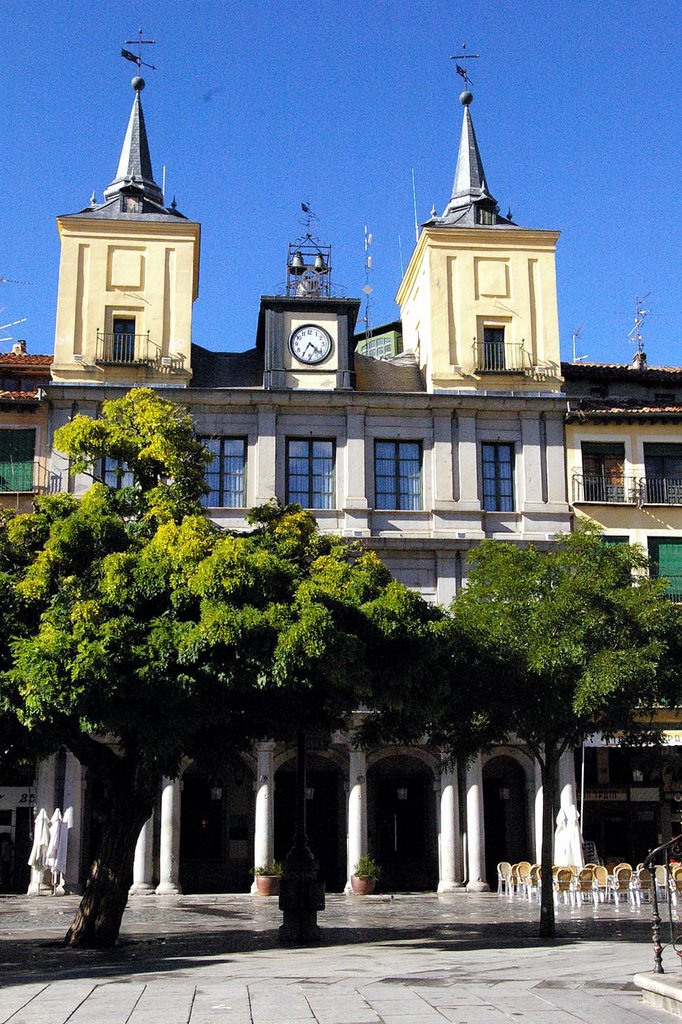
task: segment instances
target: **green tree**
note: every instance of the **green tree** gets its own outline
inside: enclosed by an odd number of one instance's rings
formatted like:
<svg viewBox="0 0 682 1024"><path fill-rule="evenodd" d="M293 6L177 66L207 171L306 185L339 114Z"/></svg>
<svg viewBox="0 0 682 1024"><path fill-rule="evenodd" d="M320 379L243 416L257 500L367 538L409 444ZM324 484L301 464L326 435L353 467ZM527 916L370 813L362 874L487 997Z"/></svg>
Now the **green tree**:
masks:
<svg viewBox="0 0 682 1024"><path fill-rule="evenodd" d="M222 534L207 520L199 503L203 487L204 450L194 438L187 414L143 389L104 405L100 421L76 419L57 433L56 444L70 456L74 470L94 469L102 458L118 459L133 474L134 486L118 491L97 481L80 500L66 495L38 499L34 514L16 517L9 526L23 556L11 589L28 610L32 628L13 642L14 663L3 679L3 695L24 726L57 746L65 745L101 778L107 816L79 909L65 939L73 946L110 946L116 941L127 899L137 836L152 810L161 776L176 777L185 757L208 769L260 737L289 738L300 728L335 728L361 704L389 703L383 660L400 661L395 649L407 635L397 624L408 610L425 647L430 624L444 617L394 581L374 555L334 537L320 535L312 516L296 507L267 506L255 512L250 534ZM402 679L409 680L410 658L403 651Z"/></svg>
<svg viewBox="0 0 682 1024"><path fill-rule="evenodd" d="M555 929L552 885L553 803L560 757L593 732L633 734L646 728L654 708L679 685L678 612L664 595L666 583L648 577L645 554L636 546L606 546L596 531L581 529L546 550L488 541L474 552L467 585L452 607L455 638L476 653L476 661L464 678L473 736L478 731L481 745L514 737L521 741L540 766L543 790L541 937L552 937ZM439 692L432 730L433 739L456 753L461 734L462 676L452 680L453 701Z"/></svg>

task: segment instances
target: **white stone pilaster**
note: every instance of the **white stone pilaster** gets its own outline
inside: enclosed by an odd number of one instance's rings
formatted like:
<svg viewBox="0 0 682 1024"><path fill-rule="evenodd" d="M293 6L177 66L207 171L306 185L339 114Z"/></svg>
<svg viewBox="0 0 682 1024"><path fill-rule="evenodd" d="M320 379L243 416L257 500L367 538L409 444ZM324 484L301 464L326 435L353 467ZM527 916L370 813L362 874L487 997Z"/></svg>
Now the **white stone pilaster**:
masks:
<svg viewBox="0 0 682 1024"><path fill-rule="evenodd" d="M264 406L258 408L258 443L255 448L255 505L267 502L277 494L276 483L276 446L277 412Z"/></svg>
<svg viewBox="0 0 682 1024"><path fill-rule="evenodd" d="M345 528L352 531L358 530L369 531L366 471L365 433L365 411L352 408L348 408L346 412L345 475L345 495L343 499L345 512Z"/></svg>
<svg viewBox="0 0 682 1024"><path fill-rule="evenodd" d="M133 881L130 891L130 895L136 895L153 894L154 888L152 880L153 874L153 831L154 815L152 814L142 827L136 844L133 871Z"/></svg>
<svg viewBox="0 0 682 1024"><path fill-rule="evenodd" d="M180 824L181 796L181 780L164 777L162 782L160 834L159 883L155 892L160 895L180 893L179 878Z"/></svg>
<svg viewBox="0 0 682 1024"><path fill-rule="evenodd" d="M352 892L350 880L359 858L368 854L367 829L367 793L366 770L366 755L364 751L350 749L349 755L348 810L347 855L347 880L345 888L345 892Z"/></svg>
<svg viewBox="0 0 682 1024"><path fill-rule="evenodd" d="M460 839L459 801L457 781L457 774L456 770L441 771L440 786L439 842L439 875L438 892L450 892L460 888L463 884Z"/></svg>
<svg viewBox="0 0 682 1024"><path fill-rule="evenodd" d="M489 886L486 881L485 846L485 836L483 790L482 763L480 755L476 755L475 759L467 765L466 775L467 811L468 869L468 877L467 890L476 892L489 891Z"/></svg>
<svg viewBox="0 0 682 1024"><path fill-rule="evenodd" d="M261 867L274 861L274 742L267 741L257 744L257 765L254 838L254 866ZM255 877L250 891L257 892Z"/></svg>
<svg viewBox="0 0 682 1024"><path fill-rule="evenodd" d="M459 503L458 508L461 510L480 511L481 506L478 491L478 470L476 432L476 416L459 413L458 418L458 459L459 481Z"/></svg>

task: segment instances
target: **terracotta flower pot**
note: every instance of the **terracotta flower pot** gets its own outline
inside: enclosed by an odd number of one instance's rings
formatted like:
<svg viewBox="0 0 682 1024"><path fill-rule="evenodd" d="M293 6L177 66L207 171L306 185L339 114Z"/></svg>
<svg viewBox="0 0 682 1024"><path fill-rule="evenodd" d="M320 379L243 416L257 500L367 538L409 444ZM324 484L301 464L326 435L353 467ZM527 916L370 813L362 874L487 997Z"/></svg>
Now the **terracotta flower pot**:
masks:
<svg viewBox="0 0 682 1024"><path fill-rule="evenodd" d="M256 885L258 894L264 896L275 896L279 895L280 889L280 876L264 875L256 875Z"/></svg>
<svg viewBox="0 0 682 1024"><path fill-rule="evenodd" d="M354 894L361 895L369 895L374 892L376 885L376 879L369 877L358 877L353 875L351 878L351 887Z"/></svg>

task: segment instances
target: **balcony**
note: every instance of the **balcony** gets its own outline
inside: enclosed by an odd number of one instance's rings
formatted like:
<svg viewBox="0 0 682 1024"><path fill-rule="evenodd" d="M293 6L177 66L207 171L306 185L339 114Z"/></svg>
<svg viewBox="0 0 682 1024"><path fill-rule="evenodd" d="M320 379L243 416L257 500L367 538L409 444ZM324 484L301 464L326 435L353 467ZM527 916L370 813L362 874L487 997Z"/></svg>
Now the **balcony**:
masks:
<svg viewBox="0 0 682 1024"><path fill-rule="evenodd" d="M475 367L477 373L502 374L517 374L524 373L531 369L529 354L524 351L523 344L514 344L501 341L475 342Z"/></svg>
<svg viewBox="0 0 682 1024"><path fill-rule="evenodd" d="M642 498L642 482L640 478L632 477L609 477L593 474L573 474L572 483L573 494L572 499L574 503L581 503L586 502L616 504L641 504Z"/></svg>
<svg viewBox="0 0 682 1024"><path fill-rule="evenodd" d="M613 504L654 504L682 506L682 478L646 477L608 477L591 474L575 474L572 478L573 503L589 502Z"/></svg>
<svg viewBox="0 0 682 1024"><path fill-rule="evenodd" d="M677 505L682 505L682 478L648 477L643 482L645 495L644 502L650 504Z"/></svg>
<svg viewBox="0 0 682 1024"><path fill-rule="evenodd" d="M97 331L96 363L100 365L135 366L143 366L157 363L158 353L156 346L151 344L148 331L146 334L118 333L110 333Z"/></svg>

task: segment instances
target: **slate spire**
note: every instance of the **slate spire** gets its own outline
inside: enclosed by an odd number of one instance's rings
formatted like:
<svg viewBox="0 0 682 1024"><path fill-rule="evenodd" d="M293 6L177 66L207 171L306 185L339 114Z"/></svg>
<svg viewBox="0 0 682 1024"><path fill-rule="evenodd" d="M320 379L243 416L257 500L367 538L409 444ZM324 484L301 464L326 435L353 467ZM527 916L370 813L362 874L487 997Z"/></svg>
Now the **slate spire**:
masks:
<svg viewBox="0 0 682 1024"><path fill-rule="evenodd" d="M430 224L446 226L513 226L511 220L500 216L497 202L488 187L469 107L473 99L471 92L466 90L459 97L464 109L456 167L451 197L441 217L432 217Z"/></svg>
<svg viewBox="0 0 682 1024"><path fill-rule="evenodd" d="M148 141L141 101L141 93L145 83L141 77L135 77L132 82L135 94L125 137L115 178L104 192L105 202L126 191L163 206L163 193L154 180Z"/></svg>

